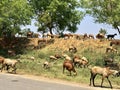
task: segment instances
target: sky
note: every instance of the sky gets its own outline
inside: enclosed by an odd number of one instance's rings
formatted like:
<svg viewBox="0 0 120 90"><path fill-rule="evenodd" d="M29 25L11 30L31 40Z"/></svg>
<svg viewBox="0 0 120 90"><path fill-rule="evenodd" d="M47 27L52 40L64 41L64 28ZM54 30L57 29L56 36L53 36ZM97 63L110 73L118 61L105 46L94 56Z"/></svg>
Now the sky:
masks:
<svg viewBox="0 0 120 90"><path fill-rule="evenodd" d="M107 24L102 24L94 23L94 21L92 17L88 16L84 17L84 18L81 22L79 26L78 24L78 29L76 33L79 34L85 34L83 33L91 34L95 35L99 33L99 31L101 28L107 30L107 34L113 34L117 33L117 36L115 36L115 39L119 39L119 35L117 31L118 30L113 29L112 26L106 25ZM33 20L31 24L32 25L28 25L25 27L23 28L30 28L31 30L32 31L37 32L37 27L35 27L34 22L36 21Z"/></svg>
<svg viewBox="0 0 120 90"><path fill-rule="evenodd" d="M94 21L92 17L88 16L87 15L84 19L83 21L82 19L82 21L78 27L78 31L75 33L85 34L83 33L94 34L94 35L98 34L101 28L107 30L107 34L113 34L117 33L117 37L116 35L115 38L119 38L119 34L117 30L113 29L113 27L109 25L103 24L94 23Z"/></svg>

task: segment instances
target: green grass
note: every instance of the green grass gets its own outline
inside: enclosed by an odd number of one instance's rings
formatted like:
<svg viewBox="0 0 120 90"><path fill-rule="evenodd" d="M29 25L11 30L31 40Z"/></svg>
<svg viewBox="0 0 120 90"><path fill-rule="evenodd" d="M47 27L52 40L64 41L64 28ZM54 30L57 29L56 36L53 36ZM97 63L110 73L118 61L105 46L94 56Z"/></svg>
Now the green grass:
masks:
<svg viewBox="0 0 120 90"><path fill-rule="evenodd" d="M77 74L78 72L77 76L71 75L73 76L69 76L69 73L66 69L64 75L62 72L62 64L64 60L63 58L56 61L56 63L52 64L51 68L49 69L44 69L42 66L43 62L46 61L50 61L49 58L50 55L54 55L56 53L52 52L55 50L51 51L50 51L46 48L45 48L41 50L34 50L25 54L26 55L22 56L22 58L24 57L24 59L22 59L22 63L20 64L19 64L18 68L19 68L18 72L25 72L26 74L30 74L40 76L44 76L44 77L60 79L65 80L72 82L83 83L89 85L90 72L88 68L76 68ZM82 54L82 55L86 55L86 56L92 65L104 66L103 65L103 59L104 53L102 53L98 51L97 52L96 54L95 51L91 53L89 53L89 49L87 49L87 50L83 52L78 52ZM110 77L110 79L112 83L112 84L116 85L120 85L119 76L118 78L114 78ZM95 80L96 84L99 84L100 86L101 81L101 77L98 75ZM31 56L35 56L35 61L32 61L28 59L25 59L26 57L30 57ZM106 81L105 79L105 86L108 82L107 79Z"/></svg>

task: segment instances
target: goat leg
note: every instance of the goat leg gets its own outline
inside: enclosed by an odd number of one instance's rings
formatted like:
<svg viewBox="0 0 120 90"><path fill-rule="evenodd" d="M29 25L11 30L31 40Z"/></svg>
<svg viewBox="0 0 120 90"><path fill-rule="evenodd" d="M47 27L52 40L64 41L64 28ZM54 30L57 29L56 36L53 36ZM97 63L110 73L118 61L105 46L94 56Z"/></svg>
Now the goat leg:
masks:
<svg viewBox="0 0 120 90"><path fill-rule="evenodd" d="M110 85L111 89L113 88L111 83L108 77L107 78L107 79Z"/></svg>
<svg viewBox="0 0 120 90"><path fill-rule="evenodd" d="M89 86L91 86L92 74L91 72L90 82Z"/></svg>
<svg viewBox="0 0 120 90"><path fill-rule="evenodd" d="M92 77L93 81L93 85L95 88L95 85L94 80L97 74L93 75L93 79Z"/></svg>
<svg viewBox="0 0 120 90"><path fill-rule="evenodd" d="M101 86L101 88L104 80L104 77L102 76Z"/></svg>

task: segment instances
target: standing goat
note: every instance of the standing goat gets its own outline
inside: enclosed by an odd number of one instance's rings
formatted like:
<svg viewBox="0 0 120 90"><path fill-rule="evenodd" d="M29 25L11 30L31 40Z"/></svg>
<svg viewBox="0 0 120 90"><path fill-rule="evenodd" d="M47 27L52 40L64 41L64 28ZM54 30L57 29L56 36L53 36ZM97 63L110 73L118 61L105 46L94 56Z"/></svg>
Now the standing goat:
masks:
<svg viewBox="0 0 120 90"><path fill-rule="evenodd" d="M94 87L95 85L94 80L97 74L101 75L102 77L101 88L103 83L103 82L106 77L109 83L111 88L112 88L112 85L109 79L110 74L111 75L118 76L119 72L116 70L112 70L108 67L103 68L98 66L93 66L95 67L90 68L91 77L90 78L90 87L91 85L91 80L93 84Z"/></svg>
<svg viewBox="0 0 120 90"><path fill-rule="evenodd" d="M107 35L107 39L114 39L114 37L118 34L114 33L116 34L111 34Z"/></svg>

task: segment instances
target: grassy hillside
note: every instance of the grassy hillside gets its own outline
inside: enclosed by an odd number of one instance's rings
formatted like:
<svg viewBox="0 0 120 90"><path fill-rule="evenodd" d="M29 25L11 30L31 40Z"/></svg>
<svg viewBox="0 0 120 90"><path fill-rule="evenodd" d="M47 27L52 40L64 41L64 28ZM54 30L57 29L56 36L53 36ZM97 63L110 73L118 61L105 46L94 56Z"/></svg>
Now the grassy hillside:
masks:
<svg viewBox="0 0 120 90"><path fill-rule="evenodd" d="M55 61L50 61L49 57L51 55L55 55L56 53L62 55L60 54L65 53L72 57L75 55L81 56L85 56L89 61L89 64L93 66L96 65L100 66L104 66L104 62L103 59L105 56L112 57L114 58L116 62L119 62L119 57L120 53L117 54L113 53L106 54L105 52L107 47L109 46L110 41L106 40L101 41L99 40L95 40L89 39L84 41L82 40L78 40L70 39L66 40L62 39L55 39L55 41L54 43L47 46L45 48L32 50L27 50L21 55L20 56L21 62L18 66L19 69L17 70L18 74L24 73L29 74L30 74L47 77L50 78L54 78L61 79L73 82L82 83L89 85L89 83L90 73L88 68L75 68L78 74L77 76L68 76L69 72L67 71L66 70L64 75L62 72L62 66L64 59L64 58L59 59ZM120 77L114 78L113 79L111 75L110 79L113 85L113 87L118 86L120 85L120 80L119 82ZM42 66L42 65L44 61L49 61L51 62L51 68L49 69L44 69ZM70 46L72 44L77 48L77 52L74 54L69 52L68 50ZM95 83L99 85L100 85L101 81L101 77L98 75L95 80ZM109 86L109 85L106 79L104 83L105 86ZM35 60L33 61L29 58L32 56L36 57L35 58ZM120 48L118 47L117 48L119 52L120 50Z"/></svg>

